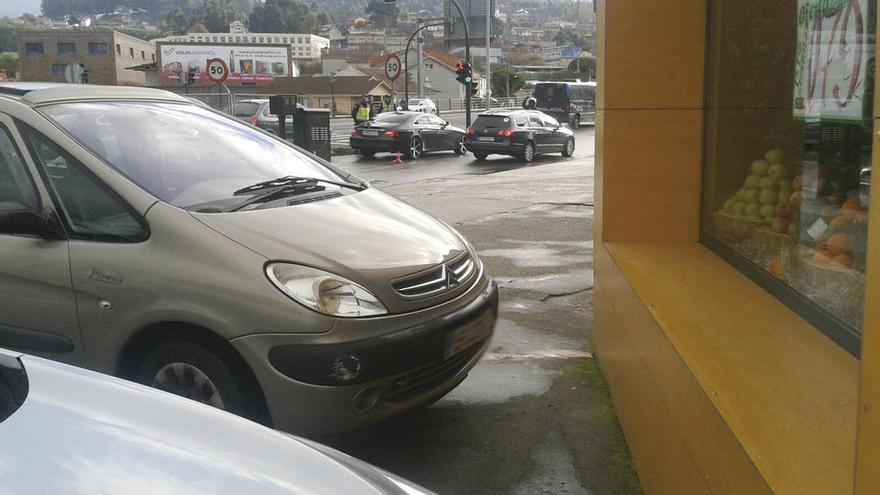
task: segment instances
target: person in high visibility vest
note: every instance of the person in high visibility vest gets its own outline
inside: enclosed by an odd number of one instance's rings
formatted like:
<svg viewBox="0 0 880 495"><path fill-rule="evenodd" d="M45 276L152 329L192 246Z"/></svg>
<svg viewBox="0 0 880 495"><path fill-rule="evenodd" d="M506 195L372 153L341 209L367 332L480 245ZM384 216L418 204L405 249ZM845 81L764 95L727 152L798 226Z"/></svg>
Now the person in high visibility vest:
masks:
<svg viewBox="0 0 880 495"><path fill-rule="evenodd" d="M382 108L381 113L391 112L395 110L393 104L391 96L385 95L387 96L383 96L382 103Z"/></svg>
<svg viewBox="0 0 880 495"><path fill-rule="evenodd" d="M357 125L370 120L374 117L373 113L373 109L366 96L363 96L361 100L352 110L351 115L354 121L355 125Z"/></svg>

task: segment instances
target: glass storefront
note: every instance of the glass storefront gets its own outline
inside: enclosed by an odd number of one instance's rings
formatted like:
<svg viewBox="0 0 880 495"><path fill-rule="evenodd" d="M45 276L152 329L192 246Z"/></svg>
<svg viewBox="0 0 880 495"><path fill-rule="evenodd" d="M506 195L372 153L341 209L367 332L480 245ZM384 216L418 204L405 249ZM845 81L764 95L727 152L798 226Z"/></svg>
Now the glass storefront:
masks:
<svg viewBox="0 0 880 495"><path fill-rule="evenodd" d="M702 213L702 240L853 353L858 354L863 314L867 237L867 213L870 184L873 124L876 0L708 0L710 14L707 74Z"/></svg>

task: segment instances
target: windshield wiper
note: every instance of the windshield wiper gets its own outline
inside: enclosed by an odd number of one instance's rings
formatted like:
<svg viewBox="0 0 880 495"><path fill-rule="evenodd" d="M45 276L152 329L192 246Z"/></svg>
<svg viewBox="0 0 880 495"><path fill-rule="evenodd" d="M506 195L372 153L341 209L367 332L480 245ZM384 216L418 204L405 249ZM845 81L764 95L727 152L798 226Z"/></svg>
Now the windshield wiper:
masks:
<svg viewBox="0 0 880 495"><path fill-rule="evenodd" d="M300 187L303 185L313 185L320 182L359 191L366 189L366 185L362 184L343 182L307 177L285 176L279 178L261 182L239 189L232 194L236 196L289 187Z"/></svg>
<svg viewBox="0 0 880 495"><path fill-rule="evenodd" d="M302 182L295 182L288 184L270 188L261 193L256 194L243 201L234 204L221 210L221 212L234 212L256 203L263 203L273 201L285 197L314 192L319 192L325 190L325 186L318 186L316 180Z"/></svg>

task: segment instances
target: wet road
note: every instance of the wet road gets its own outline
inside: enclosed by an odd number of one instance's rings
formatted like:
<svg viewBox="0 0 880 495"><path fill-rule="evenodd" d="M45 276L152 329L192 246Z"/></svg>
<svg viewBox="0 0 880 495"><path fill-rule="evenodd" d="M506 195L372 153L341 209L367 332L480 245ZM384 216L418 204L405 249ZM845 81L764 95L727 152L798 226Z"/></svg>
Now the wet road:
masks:
<svg viewBox="0 0 880 495"><path fill-rule="evenodd" d="M379 158L369 161L354 159L340 165L454 225L472 242L501 289L500 314L491 348L462 384L433 406L367 429L320 440L443 494L603 494L637 494L641 492L605 386L591 354L592 302L593 130L578 130L578 152L573 160L549 156L528 165L501 156L484 163L450 155L430 157L398 168Z"/></svg>
<svg viewBox="0 0 880 495"><path fill-rule="evenodd" d="M342 156L333 157L331 162L381 188L397 185L461 175L483 175L571 160L561 157L559 153L537 156L531 164L524 163L518 158L496 155L490 156L486 162L477 162L469 152L459 157L450 151L431 153L416 161L404 160L403 165L392 165L395 156L389 153L380 153L371 158L364 158L358 155ZM584 128L577 131L577 138L574 159L588 159L594 155L594 128Z"/></svg>

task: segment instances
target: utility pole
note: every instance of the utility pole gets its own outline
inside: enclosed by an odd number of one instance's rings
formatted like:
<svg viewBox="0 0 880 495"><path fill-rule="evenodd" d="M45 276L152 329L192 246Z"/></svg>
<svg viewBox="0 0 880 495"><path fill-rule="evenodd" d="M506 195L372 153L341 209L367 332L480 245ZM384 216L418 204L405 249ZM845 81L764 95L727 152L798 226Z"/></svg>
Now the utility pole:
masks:
<svg viewBox="0 0 880 495"><path fill-rule="evenodd" d="M417 72L419 92L419 98L424 100L425 96L424 89L423 67L424 63L423 58L423 34L424 33L420 32L417 38L418 54L418 68ZM423 22L422 30L426 27L426 23Z"/></svg>
<svg viewBox="0 0 880 495"><path fill-rule="evenodd" d="M491 10L492 0L486 0L486 20L485 43L486 49L485 72L486 87L485 90L485 109L487 110L491 109L491 59L490 55L491 43L491 23L494 12Z"/></svg>

